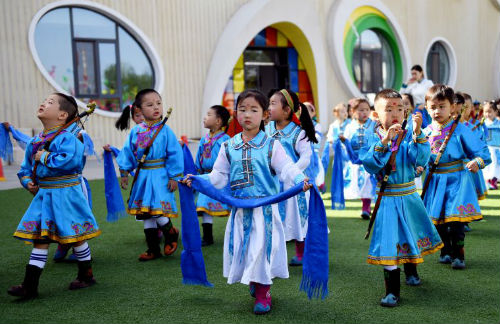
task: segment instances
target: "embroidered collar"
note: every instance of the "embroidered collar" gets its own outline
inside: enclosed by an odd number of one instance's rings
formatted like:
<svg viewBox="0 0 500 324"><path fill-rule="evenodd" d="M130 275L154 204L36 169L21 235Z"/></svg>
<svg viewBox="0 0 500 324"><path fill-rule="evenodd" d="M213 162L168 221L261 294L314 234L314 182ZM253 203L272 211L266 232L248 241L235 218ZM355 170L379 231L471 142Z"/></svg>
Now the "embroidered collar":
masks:
<svg viewBox="0 0 500 324"><path fill-rule="evenodd" d="M276 129L276 123L277 122L273 121L270 124L271 136L275 137L277 136L284 137L288 137L292 135L296 129L299 126L292 122L291 122L286 126L283 129L279 130Z"/></svg>
<svg viewBox="0 0 500 324"><path fill-rule="evenodd" d="M40 134L41 137L44 137L50 134L57 132L63 125L58 125L53 127L42 131Z"/></svg>
<svg viewBox="0 0 500 324"><path fill-rule="evenodd" d="M245 145L247 145L253 148L259 149L260 148L265 144L268 138L266 134L261 130L252 140L246 143L243 141L242 137L242 133L240 133L234 136L232 140L234 148L235 149L239 149Z"/></svg>
<svg viewBox="0 0 500 324"><path fill-rule="evenodd" d="M152 121L147 121L145 120L141 123L145 124L143 126L147 128L151 128L156 126L160 124L162 120L161 117L160 119Z"/></svg>
<svg viewBox="0 0 500 324"><path fill-rule="evenodd" d="M453 124L453 118L450 118L448 121L443 124L440 124L434 121L432 121L431 126L433 130L442 130L446 128L451 125L452 122Z"/></svg>

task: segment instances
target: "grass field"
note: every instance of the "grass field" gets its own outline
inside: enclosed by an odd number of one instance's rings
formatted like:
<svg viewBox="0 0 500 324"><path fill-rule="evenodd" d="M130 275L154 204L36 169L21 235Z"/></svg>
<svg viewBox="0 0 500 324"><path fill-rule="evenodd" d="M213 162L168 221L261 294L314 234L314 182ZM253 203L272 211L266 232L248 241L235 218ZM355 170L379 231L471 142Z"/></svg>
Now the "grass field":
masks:
<svg viewBox="0 0 500 324"><path fill-rule="evenodd" d="M222 245L226 218L216 219L214 223L215 245L203 249L209 279L214 285L214 289L181 284L180 249L175 255L144 263L138 262L137 258L146 248L141 222L137 222L131 217L107 224L102 180L90 182L93 193L94 212L104 234L90 242L94 264L94 272L98 284L88 289L68 291L69 282L76 277L76 264L52 262L55 246L51 246L48 262L41 277L39 289L40 297L32 301L17 302L5 292L9 286L22 282L31 247L11 237L32 196L22 189L0 191L0 205L2 209L2 225L0 229L0 246L2 262L0 271L0 323L268 323L500 323L500 191L491 191L488 199L480 202L485 220L471 224L472 231L466 237L466 270L460 271L437 263L438 255L428 255L419 270L423 285L419 287L406 287L402 274L401 306L393 309L379 307L379 300L384 292L382 268L365 263L369 242L363 238L368 223L359 217L361 203L350 201L344 211L330 211L329 195L324 195L330 231L330 296L325 300L308 300L304 293L298 290L301 277L301 268L290 268L290 280L275 280L272 288L273 300L272 312L264 316L252 315L253 300L248 294L247 286L239 284L227 285L222 275ZM295 249L292 243L288 247L289 258ZM179 226L180 218L173 222Z"/></svg>

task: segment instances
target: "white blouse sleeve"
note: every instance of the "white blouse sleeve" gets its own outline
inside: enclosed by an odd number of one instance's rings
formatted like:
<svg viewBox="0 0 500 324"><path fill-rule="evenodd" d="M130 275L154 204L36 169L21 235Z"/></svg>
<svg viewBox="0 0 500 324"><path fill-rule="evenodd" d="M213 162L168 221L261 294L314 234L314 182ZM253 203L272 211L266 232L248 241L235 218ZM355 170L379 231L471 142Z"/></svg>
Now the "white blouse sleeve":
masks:
<svg viewBox="0 0 500 324"><path fill-rule="evenodd" d="M305 131L302 130L299 134L298 139L295 145L295 149L296 151L299 155L299 159L296 163L297 167L302 171L304 171L309 165L311 160L312 152L311 146L311 142L309 142L307 137Z"/></svg>
<svg viewBox="0 0 500 324"><path fill-rule="evenodd" d="M334 123L330 124L327 134L326 140L328 141L326 142L333 143L333 133Z"/></svg>
<svg viewBox="0 0 500 324"><path fill-rule="evenodd" d="M290 157L289 157L279 141L275 141L273 147L271 162L271 166L279 177L280 181L287 184L294 184L298 183L304 179L304 176L302 172L296 165Z"/></svg>
<svg viewBox="0 0 500 324"><path fill-rule="evenodd" d="M226 152L226 146L222 145L219 151L219 153L211 171L208 175L209 180L214 187L218 189L223 189L227 184L229 180L230 170L230 164L227 159Z"/></svg>

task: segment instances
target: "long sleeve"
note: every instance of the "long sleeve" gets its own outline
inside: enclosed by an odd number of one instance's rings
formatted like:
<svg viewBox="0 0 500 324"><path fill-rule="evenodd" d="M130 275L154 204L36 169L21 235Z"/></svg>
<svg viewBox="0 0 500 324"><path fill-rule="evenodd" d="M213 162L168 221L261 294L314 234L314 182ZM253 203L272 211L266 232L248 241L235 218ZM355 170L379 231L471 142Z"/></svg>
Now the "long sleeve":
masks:
<svg viewBox="0 0 500 324"><path fill-rule="evenodd" d="M286 152L279 141L275 141L273 147L271 162L271 166L279 177L280 181L287 184L295 184L299 183L304 180L305 177L302 171L292 160L286 153Z"/></svg>
<svg viewBox="0 0 500 324"><path fill-rule="evenodd" d="M32 170L33 166L31 157L32 153L32 146L30 142L26 148L25 153L25 155L23 161L20 166L20 169L17 175L20 181L20 182L24 188L27 188L27 184L32 181L31 180Z"/></svg>
<svg viewBox="0 0 500 324"><path fill-rule="evenodd" d="M44 151L41 156L40 160L40 164L44 165L50 168L61 170L71 170L77 168L82 162L83 156L80 156L77 145L82 145L76 137L69 133L59 134L51 144L49 150L51 151Z"/></svg>
<svg viewBox="0 0 500 324"><path fill-rule="evenodd" d="M308 140L307 136L305 135L305 131L302 130L299 134L298 140L297 141L295 145L295 149L298 154L299 154L299 158L297 162L295 163L298 168L302 171L303 171L309 166L311 159L312 153L311 144Z"/></svg>
<svg viewBox="0 0 500 324"><path fill-rule="evenodd" d="M368 140L366 145L360 148L359 155L363 165L367 171L371 174L377 174L385 166L389 159L391 154L389 145L383 145L378 137L374 133Z"/></svg>
<svg viewBox="0 0 500 324"><path fill-rule="evenodd" d="M222 189L226 186L229 181L230 169L230 164L228 160L227 161L226 150L225 145L223 145L219 151L217 158L213 166L212 171L208 174L200 175L199 177L209 180L214 187L218 189Z"/></svg>
<svg viewBox="0 0 500 324"><path fill-rule="evenodd" d="M331 124L330 124L327 134L327 135L326 139L327 143L333 143L333 135L334 123L333 123Z"/></svg>
<svg viewBox="0 0 500 324"><path fill-rule="evenodd" d="M198 172L199 174L202 167L200 163L200 159L203 149L203 143L204 139L202 138L199 143L196 156L195 157L195 161L194 159L196 170L197 168Z"/></svg>
<svg viewBox="0 0 500 324"><path fill-rule="evenodd" d="M408 146L408 151L410 160L415 167L421 166L425 166L428 162L430 158L431 153L430 148L430 144L427 139L423 131L422 130L419 136L412 134L412 139ZM412 131L412 129L409 130Z"/></svg>
<svg viewBox="0 0 500 324"><path fill-rule="evenodd" d="M135 127L129 134L125 142L123 147L116 158L116 160L120 170L129 172L136 169L138 163L135 155L134 154L134 147L132 141Z"/></svg>
<svg viewBox="0 0 500 324"><path fill-rule="evenodd" d="M166 151L167 155L166 166L167 172L169 179L179 180L182 176L184 168L184 161L182 149L175 135L169 126L165 126L167 133L167 146Z"/></svg>
<svg viewBox="0 0 500 324"><path fill-rule="evenodd" d="M492 162L490 153L485 142L479 138L467 127L461 127L460 140L465 152L466 156L471 160L475 159L477 162L480 169L482 169L488 165Z"/></svg>

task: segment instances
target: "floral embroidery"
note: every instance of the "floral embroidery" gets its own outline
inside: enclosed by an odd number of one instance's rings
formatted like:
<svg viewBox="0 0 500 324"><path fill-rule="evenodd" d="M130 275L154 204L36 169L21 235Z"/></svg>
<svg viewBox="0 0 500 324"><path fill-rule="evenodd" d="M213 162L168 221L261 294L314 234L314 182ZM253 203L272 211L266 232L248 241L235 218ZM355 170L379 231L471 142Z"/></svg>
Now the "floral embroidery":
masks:
<svg viewBox="0 0 500 324"><path fill-rule="evenodd" d="M423 249L427 248L431 246L431 242L429 237L425 237L421 239L420 238L417 242L417 247L418 245L419 249Z"/></svg>
<svg viewBox="0 0 500 324"><path fill-rule="evenodd" d="M166 212L172 212L171 202L170 204L170 202L160 201L162 208L163 211Z"/></svg>
<svg viewBox="0 0 500 324"><path fill-rule="evenodd" d="M399 255L403 255L405 256L410 254L410 248L408 244L407 243L403 243L402 246L398 243L397 246L397 254Z"/></svg>
<svg viewBox="0 0 500 324"><path fill-rule="evenodd" d="M469 214L476 214L477 212L473 204L467 204L466 206L462 205L458 206L457 209L458 210L460 215Z"/></svg>
<svg viewBox="0 0 500 324"><path fill-rule="evenodd" d="M84 234L93 230L94 226L93 224L89 222L86 222L82 224L78 223L73 223L71 226L76 235Z"/></svg>
<svg viewBox="0 0 500 324"><path fill-rule="evenodd" d="M212 203L214 202L209 202L208 205L208 209L211 210L220 210L224 209L221 203L220 202Z"/></svg>
<svg viewBox="0 0 500 324"><path fill-rule="evenodd" d="M47 227L50 233L51 232L55 232L56 230L56 225L54 221L52 220L46 220L45 222Z"/></svg>
<svg viewBox="0 0 500 324"><path fill-rule="evenodd" d="M40 223L36 221L29 221L27 222L23 222L23 226L27 229L26 230L30 232L37 231L37 232L40 231Z"/></svg>

